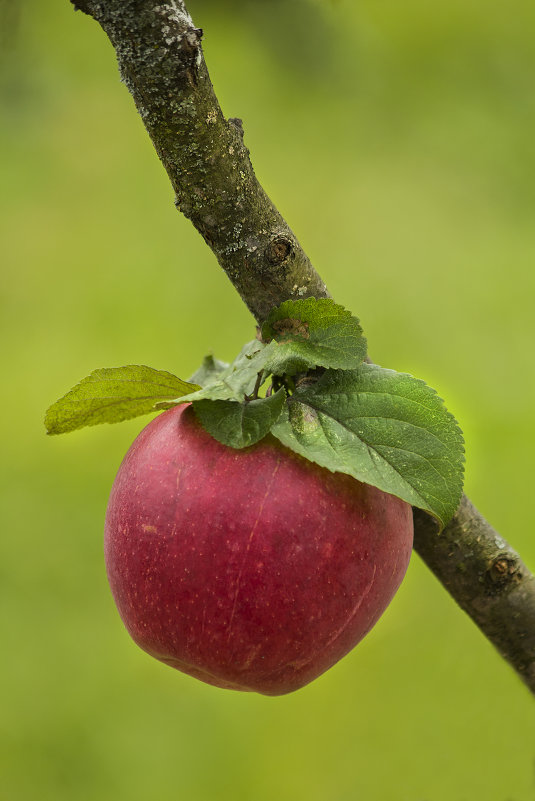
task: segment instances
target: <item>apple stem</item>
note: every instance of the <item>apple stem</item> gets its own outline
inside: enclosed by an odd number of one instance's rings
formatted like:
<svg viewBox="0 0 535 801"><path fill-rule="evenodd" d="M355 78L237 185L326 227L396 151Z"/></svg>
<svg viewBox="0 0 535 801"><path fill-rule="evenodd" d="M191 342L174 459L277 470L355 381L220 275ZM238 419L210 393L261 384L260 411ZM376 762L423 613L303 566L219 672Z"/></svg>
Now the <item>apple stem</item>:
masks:
<svg viewBox="0 0 535 801"><path fill-rule="evenodd" d="M263 382L263 371L259 371L256 382L253 391L252 395L252 399L258 399L258 394L261 386Z"/></svg>

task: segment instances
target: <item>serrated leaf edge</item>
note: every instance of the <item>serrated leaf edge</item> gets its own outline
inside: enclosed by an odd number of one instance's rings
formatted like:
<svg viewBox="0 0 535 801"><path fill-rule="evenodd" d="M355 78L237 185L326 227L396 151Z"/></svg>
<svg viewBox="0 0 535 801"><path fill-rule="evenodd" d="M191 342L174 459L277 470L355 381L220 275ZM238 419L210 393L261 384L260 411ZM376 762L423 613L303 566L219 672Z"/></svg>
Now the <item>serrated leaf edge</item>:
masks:
<svg viewBox="0 0 535 801"><path fill-rule="evenodd" d="M389 493L429 513L438 521L441 531L453 515L462 497L465 457L464 436L456 418L447 408L443 400L435 389L429 386L426 382L407 373L402 373L375 365L370 365L390 374L406 378L425 387L430 392L429 397L439 401L441 405L441 413L447 416L450 423L454 423L454 429L459 437L457 454L459 459L459 465L452 461L448 463L456 470L458 478L458 488L456 504L445 504L441 500L441 506L446 506L449 516L444 518L431 508L415 486L393 465L363 438L354 432L350 432L362 442L369 452L375 454L376 458L386 461L390 468L411 488L419 502L410 501L393 492ZM307 401L297 391L288 401L288 405L293 402L297 402L313 410L321 427L326 441L335 457L340 460L340 455L332 446L327 432L322 423L321 416L329 416L339 425L346 427L342 422L329 412L328 414ZM305 448L298 450L294 449L292 445L280 439L274 429L281 418L273 425L271 433L284 445L308 460L317 464L333 473L342 472L353 477L357 480L373 485L382 491L389 492L369 479L356 478L355 471L351 472L351 466L346 470L336 470L309 455L305 455ZM446 478L441 474L425 455L393 446L387 446L395 450L404 450L426 461L436 474L446 483ZM404 424L418 428L434 437L442 445L448 449L448 444L439 438L433 431L403 420L398 421ZM364 389L361 394L385 395L391 397L396 397L396 393L381 392L375 393ZM428 409L426 405L402 395L397 396ZM331 372L352 372L343 370L334 370ZM294 434L295 441L300 442Z"/></svg>

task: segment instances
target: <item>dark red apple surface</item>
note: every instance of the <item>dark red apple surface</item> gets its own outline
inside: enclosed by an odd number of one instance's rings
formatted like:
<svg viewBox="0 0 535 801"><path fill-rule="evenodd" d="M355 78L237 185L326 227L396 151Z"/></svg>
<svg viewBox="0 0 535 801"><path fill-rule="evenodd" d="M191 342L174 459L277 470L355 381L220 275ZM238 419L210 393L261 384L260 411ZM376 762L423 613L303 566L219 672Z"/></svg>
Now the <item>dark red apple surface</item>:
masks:
<svg viewBox="0 0 535 801"><path fill-rule="evenodd" d="M105 559L112 593L127 630L141 648L163 662L201 680L220 687L277 695L294 691L317 677L350 651L374 625L394 595L408 567L413 535L411 506L401 500L343 474L333 474L286 449L271 436L244 450L234 450L215 441L199 424L191 407L179 406L155 418L137 437L118 471L108 506L105 530Z"/></svg>

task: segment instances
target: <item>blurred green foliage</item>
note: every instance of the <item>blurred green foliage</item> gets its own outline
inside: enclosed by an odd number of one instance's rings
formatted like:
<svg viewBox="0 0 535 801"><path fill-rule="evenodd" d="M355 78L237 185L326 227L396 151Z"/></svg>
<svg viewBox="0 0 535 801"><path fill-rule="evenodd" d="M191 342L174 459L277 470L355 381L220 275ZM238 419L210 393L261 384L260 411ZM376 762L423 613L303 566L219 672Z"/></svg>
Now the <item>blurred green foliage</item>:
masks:
<svg viewBox="0 0 535 801"><path fill-rule="evenodd" d="M253 333L253 322L203 242L173 208L171 190L125 89L119 83L113 53L96 24L63 1L3 0L0 6L0 238L3 381L0 573L2 657L0 671L0 801L103 801L182 798L188 801L325 801L528 801L534 798L535 730L531 697L415 556L404 585L380 624L356 650L326 675L293 696L271 699L217 690L174 672L146 656L131 643L114 609L104 574L101 538L107 494L123 453L142 424L138 421L47 440L41 418L47 405L95 367L143 362L187 377L210 350L228 360ZM467 492L503 535L534 565L533 453L535 449L535 400L533 308L535 289L535 91L535 5L525 2L399 0L238 2L194 0L194 21L205 30L205 53L226 115L242 117L258 175L298 235L338 301L360 316L375 361L420 376L436 387L464 426L467 442Z"/></svg>

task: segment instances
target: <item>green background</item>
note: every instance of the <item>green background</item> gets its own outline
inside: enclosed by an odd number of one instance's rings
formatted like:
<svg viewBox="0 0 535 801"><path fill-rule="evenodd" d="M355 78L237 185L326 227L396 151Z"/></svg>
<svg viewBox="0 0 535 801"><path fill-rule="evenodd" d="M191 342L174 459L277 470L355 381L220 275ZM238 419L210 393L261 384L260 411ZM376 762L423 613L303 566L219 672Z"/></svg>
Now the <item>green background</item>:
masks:
<svg viewBox="0 0 535 801"><path fill-rule="evenodd" d="M2 533L0 541L0 800L5 801L140 801L148 798L196 801L351 801L528 801L535 798L535 730L532 699L520 682L414 555L406 580L383 619L359 647L324 676L294 695L272 699L211 688L161 665L135 647L120 623L106 583L102 551L102 528L107 496L120 460L143 420L46 439L42 422L44 408L95 367L143 363L187 377L209 350L228 360L253 333L253 321L200 237L174 210L171 190L125 88L120 84L111 48L97 25L63 0L1 0L0 217L2 384ZM480 509L534 567L533 453L535 449L534 301L535 287L535 6L530 2L376 0L227 2L198 0L190 5L196 24L205 29L205 54L226 116L241 116L258 176L291 224L336 299L360 316L375 362L422 377L439 390L464 427L467 441L467 492Z"/></svg>

